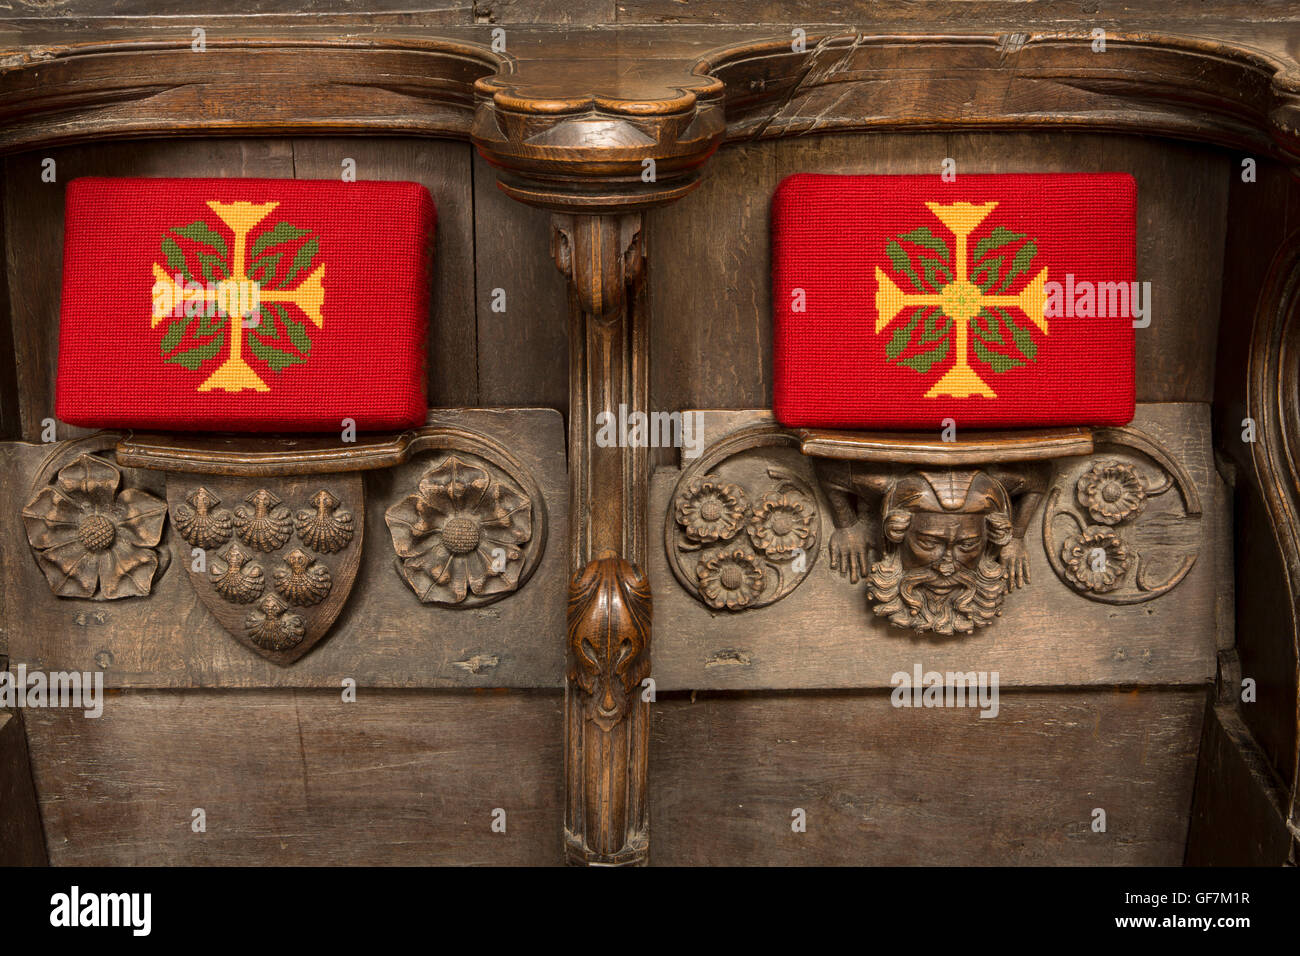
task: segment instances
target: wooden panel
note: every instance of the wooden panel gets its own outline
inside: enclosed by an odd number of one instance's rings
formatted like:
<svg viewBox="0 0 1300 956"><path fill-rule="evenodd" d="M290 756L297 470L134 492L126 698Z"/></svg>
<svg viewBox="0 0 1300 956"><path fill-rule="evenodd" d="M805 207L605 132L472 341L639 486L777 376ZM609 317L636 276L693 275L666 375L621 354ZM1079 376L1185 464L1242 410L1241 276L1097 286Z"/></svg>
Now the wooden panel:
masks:
<svg viewBox="0 0 1300 956"><path fill-rule="evenodd" d="M29 712L32 761L54 865L272 865L555 864L562 860L559 822L562 812L561 702L559 694L519 692L415 693L362 691L357 703L343 703L336 692L279 690L257 693L153 692L110 695L101 718L85 719L79 711L46 710ZM490 828L495 807L506 810L506 833L494 833ZM206 833L191 832L192 810L206 811Z"/></svg>
<svg viewBox="0 0 1300 956"><path fill-rule="evenodd" d="M7 467L0 468L0 501L13 503L0 512L0 537L6 557L0 589L11 595L11 663L49 670L103 671L109 687L337 687L347 677L364 687L559 687L562 680L567 564L568 507L563 424L554 410L474 410L436 413L431 421L479 431L504 444L530 471L545 496L549 529L546 550L534 574L521 591L480 609L452 609L421 603L394 568L395 555L383 511L414 491L436 453L424 453L396 468L364 473L367 499L364 548L354 588L336 623L316 648L290 667L280 667L245 649L224 631L196 596L185 569L175 559L146 599L99 601L54 598L28 547L19 512L31 493L31 477L49 449L33 445L7 445ZM126 480L162 496L162 473L133 469ZM176 533L169 523L163 543Z"/></svg>
<svg viewBox="0 0 1300 956"><path fill-rule="evenodd" d="M437 212L434 259L434 280L431 293L428 347L428 406L473 406L479 404L477 374L473 280L474 216L470 161L472 146L447 140L383 138L332 138L292 140L295 179L338 179L344 157L355 159L357 180L394 180L419 182L430 190Z"/></svg>
<svg viewBox="0 0 1300 956"><path fill-rule="evenodd" d="M550 255L551 219L547 212L518 204L497 188L494 171L476 155L473 168L475 209L474 238L475 301L478 315L480 403L484 405L534 405L568 411L568 302L564 279ZM495 289L505 292L505 312L492 310Z"/></svg>
<svg viewBox="0 0 1300 956"><path fill-rule="evenodd" d="M1218 705L1207 710L1193 805L1186 863L1193 866L1222 866L1283 865L1287 860L1292 840L1282 808L1286 803L1286 793L1273 777L1265 759L1235 707Z"/></svg>
<svg viewBox="0 0 1300 956"><path fill-rule="evenodd" d="M20 866L43 865L47 863L44 836L36 800L22 718L18 713L0 711L0 866Z"/></svg>
<svg viewBox="0 0 1300 956"><path fill-rule="evenodd" d="M657 537L650 553L650 574L655 590L654 676L660 689L742 689L888 687L895 672L911 672L918 661L926 671L998 671L1003 686L1067 686L1117 684L1205 684L1215 674L1217 570L1230 542L1218 525L1223 487L1210 457L1208 407L1203 405L1140 405L1134 425L1161 443L1188 472L1200 496L1203 513L1199 523L1182 521L1177 492L1169 492L1170 515L1153 518L1142 549L1155 548L1154 580L1163 580L1192 548L1200 548L1195 564L1174 592L1151 601L1123 606L1090 601L1067 587L1049 568L1042 541L1042 511L1034 515L1025 538L1031 569L1031 585L1007 596L1000 618L970 635L944 639L896 628L871 613L863 582L853 583L828 567L826 546L832 527L824 502L820 549L808 577L788 596L767 607L740 612L713 611L682 589L668 566L661 531L679 472L660 468L652 480L650 511ZM702 426L710 441L719 440L748 415L705 412ZM1061 459L1062 470L1078 460Z"/></svg>
<svg viewBox="0 0 1300 956"><path fill-rule="evenodd" d="M655 333L652 358L652 408L668 410L692 407L771 407L770 199L780 179L797 172L880 174L938 173L944 157L956 159L958 172L1127 171L1138 181L1138 279L1152 282L1153 325L1137 333L1137 394L1139 402L1209 401L1212 396L1227 192L1232 170L1229 154L1204 147L1118 136L1025 133L832 135L726 147L714 158L701 188L676 204L649 214L650 248L655 252L649 280Z"/></svg>
<svg viewBox="0 0 1300 956"><path fill-rule="evenodd" d="M773 864L854 865L1177 865L1183 856L1205 692L1100 689L1094 692L1006 693L995 720L965 709L894 709L886 694L701 696L693 701L661 698L653 712L650 776L654 822L652 862L660 865ZM792 809L807 811L807 833L791 832ZM1094 808L1106 810L1106 833L1091 831Z"/></svg>

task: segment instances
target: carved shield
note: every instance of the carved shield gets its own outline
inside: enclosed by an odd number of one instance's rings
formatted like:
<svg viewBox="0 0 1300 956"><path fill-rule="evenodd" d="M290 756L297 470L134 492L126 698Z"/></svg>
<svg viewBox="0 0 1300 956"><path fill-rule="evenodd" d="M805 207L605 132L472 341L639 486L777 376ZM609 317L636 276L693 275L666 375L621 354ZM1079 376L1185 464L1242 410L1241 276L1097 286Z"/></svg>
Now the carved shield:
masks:
<svg viewBox="0 0 1300 956"><path fill-rule="evenodd" d="M168 473L166 486L175 560L186 569L199 598L229 633L251 650L279 664L289 665L306 653L325 634L338 615L352 587L360 561L364 526L363 484L359 473L274 477L238 477Z"/></svg>

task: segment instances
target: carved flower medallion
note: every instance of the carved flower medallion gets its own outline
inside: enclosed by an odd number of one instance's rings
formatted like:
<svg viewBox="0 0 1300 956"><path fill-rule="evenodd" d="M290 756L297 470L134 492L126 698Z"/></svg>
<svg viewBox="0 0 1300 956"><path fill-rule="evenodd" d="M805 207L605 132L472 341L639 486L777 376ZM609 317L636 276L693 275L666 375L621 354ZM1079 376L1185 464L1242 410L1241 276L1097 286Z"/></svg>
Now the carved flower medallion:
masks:
<svg viewBox="0 0 1300 956"><path fill-rule="evenodd" d="M754 508L747 527L749 536L755 547L771 557L787 556L807 547L812 534L813 514L802 497L787 490L766 493Z"/></svg>
<svg viewBox="0 0 1300 956"><path fill-rule="evenodd" d="M1146 505L1147 491L1145 483L1132 465L1111 459L1095 461L1089 470L1079 477L1076 487L1076 492L1079 503L1098 524L1114 525L1137 517Z"/></svg>
<svg viewBox="0 0 1300 956"><path fill-rule="evenodd" d="M706 475L692 481L677 494L676 520L689 540L696 543L707 543L730 540L743 526L748 506L747 496L741 485L725 482L712 475Z"/></svg>
<svg viewBox="0 0 1300 956"><path fill-rule="evenodd" d="M1116 588L1128 568L1131 558L1130 550L1121 537L1111 528L1093 525L1066 539L1062 546L1061 556L1067 580L1081 590L1094 593L1105 593Z"/></svg>
<svg viewBox="0 0 1300 956"><path fill-rule="evenodd" d="M719 609L737 609L747 607L764 591L764 570L753 554L739 548L729 550L722 550L702 559L697 566L696 572L701 596L709 606Z"/></svg>
<svg viewBox="0 0 1300 956"><path fill-rule="evenodd" d="M389 508L385 514L403 577L422 602L457 605L477 599L489 600L517 589L524 564L525 547L533 538L532 501L515 482L474 456L450 454L425 471L416 492Z"/></svg>
<svg viewBox="0 0 1300 956"><path fill-rule="evenodd" d="M40 489L22 510L27 537L42 571L56 596L105 600L148 595L160 566L156 547L160 542L167 510L165 502L140 488L119 489L123 473L113 464L89 454L82 454L59 471L53 484Z"/></svg>

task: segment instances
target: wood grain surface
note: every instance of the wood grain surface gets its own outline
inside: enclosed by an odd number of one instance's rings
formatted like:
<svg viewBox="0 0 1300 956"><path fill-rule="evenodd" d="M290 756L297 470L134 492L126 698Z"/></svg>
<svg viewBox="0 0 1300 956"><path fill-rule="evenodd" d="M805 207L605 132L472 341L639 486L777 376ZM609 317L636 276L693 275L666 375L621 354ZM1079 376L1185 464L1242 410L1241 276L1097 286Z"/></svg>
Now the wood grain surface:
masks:
<svg viewBox="0 0 1300 956"><path fill-rule="evenodd" d="M653 865L918 865L1176 865L1182 862L1205 693L1190 689L1101 690L1051 693L1004 693L998 718L984 719L970 709L895 709L887 694L701 694L696 698L661 699L653 711L650 778L654 830ZM807 832L791 831L793 809L806 810ZM1106 810L1106 832L1093 832L1093 810Z"/></svg>

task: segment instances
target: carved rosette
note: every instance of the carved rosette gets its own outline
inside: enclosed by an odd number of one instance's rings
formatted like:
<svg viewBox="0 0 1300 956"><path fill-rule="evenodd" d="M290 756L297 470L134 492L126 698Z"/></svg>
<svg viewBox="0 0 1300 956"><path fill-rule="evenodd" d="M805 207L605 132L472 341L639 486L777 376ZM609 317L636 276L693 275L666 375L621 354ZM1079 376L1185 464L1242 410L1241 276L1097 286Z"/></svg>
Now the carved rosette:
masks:
<svg viewBox="0 0 1300 956"><path fill-rule="evenodd" d="M186 563L195 592L226 630L247 647L278 664L289 664L306 653L326 632L337 617L351 589L360 559L364 502L360 474L296 476L277 479L206 476L202 485L175 474L168 474L168 497L180 540L177 557ZM240 502L231 512L220 507L223 500Z"/></svg>
<svg viewBox="0 0 1300 956"><path fill-rule="evenodd" d="M781 432L770 428L752 432L738 444L707 452L696 465L686 468L676 486L666 524L666 549L676 578L700 601L715 611L741 611L764 607L790 594L806 577L817 557L820 526L819 507L803 460L779 447L786 443Z"/></svg>
<svg viewBox="0 0 1300 956"><path fill-rule="evenodd" d="M121 488L123 472L110 462L91 454L81 454L58 470L52 482L39 488L21 511L28 541L53 593L60 597L108 600L148 595L167 563L158 552L167 511L165 502L140 488Z"/></svg>
<svg viewBox="0 0 1300 956"><path fill-rule="evenodd" d="M1058 475L1047 500L1043 518L1043 541L1046 555L1056 574L1068 587L1091 600L1113 604L1135 604L1161 597L1179 584L1194 565L1198 552L1200 505L1195 485L1180 464L1157 441L1134 427L1098 431L1099 448L1105 440L1107 454L1085 459Z"/></svg>
<svg viewBox="0 0 1300 956"><path fill-rule="evenodd" d="M544 544L544 536L535 533L535 515L540 506L530 478L478 454L458 450L439 457L425 470L416 491L386 510L385 517L398 559L397 570L421 602L461 608L477 607L496 601L518 590L533 572Z"/></svg>

